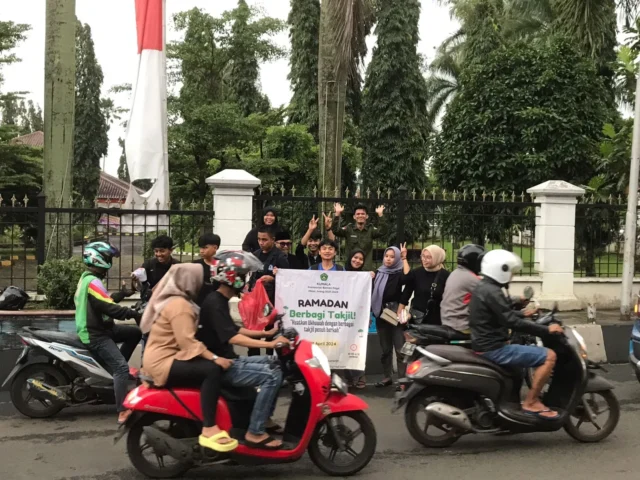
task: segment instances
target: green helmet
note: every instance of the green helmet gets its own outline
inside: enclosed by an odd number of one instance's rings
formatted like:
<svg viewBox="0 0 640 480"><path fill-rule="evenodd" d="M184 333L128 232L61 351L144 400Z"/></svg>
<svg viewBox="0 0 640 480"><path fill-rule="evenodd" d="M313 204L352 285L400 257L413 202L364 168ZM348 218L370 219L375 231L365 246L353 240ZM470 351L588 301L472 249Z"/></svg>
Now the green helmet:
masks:
<svg viewBox="0 0 640 480"><path fill-rule="evenodd" d="M88 266L101 268L107 270L112 267L112 261L114 257L119 257L120 253L117 248L105 242L93 242L85 246L83 254L83 262Z"/></svg>

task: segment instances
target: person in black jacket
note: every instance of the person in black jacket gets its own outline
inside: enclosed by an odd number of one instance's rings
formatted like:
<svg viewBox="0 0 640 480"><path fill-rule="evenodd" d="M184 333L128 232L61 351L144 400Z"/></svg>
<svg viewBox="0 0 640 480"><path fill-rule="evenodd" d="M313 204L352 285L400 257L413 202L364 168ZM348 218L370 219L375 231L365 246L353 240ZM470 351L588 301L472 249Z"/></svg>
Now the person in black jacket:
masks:
<svg viewBox="0 0 640 480"><path fill-rule="evenodd" d="M261 248L258 242L258 232L260 227L264 225L271 227L274 235L283 230L279 223L276 209L273 207L267 207L263 209L262 216L258 224L258 226L249 231L242 245L242 250L252 253Z"/></svg>
<svg viewBox="0 0 640 480"><path fill-rule="evenodd" d="M291 235L287 231L276 232L275 241L276 247L286 255L289 264L289 268L292 269L306 270L309 268L308 259L305 254L301 257L297 255L293 255L291 251L293 243L291 239Z"/></svg>
<svg viewBox="0 0 640 480"><path fill-rule="evenodd" d="M394 325L381 318L382 311L387 308L395 312L398 308L405 279L400 249L396 247L388 247L384 253L383 265L377 270L374 280L371 304L372 313L376 319L376 326L382 351L381 360L384 372L384 378L374 386L379 387L386 387L393 384L393 349L396 353L398 372L398 377L402 378L405 374L406 366L402 360L401 350L404 344L404 325L400 324Z"/></svg>
<svg viewBox="0 0 640 480"><path fill-rule="evenodd" d="M214 258L221 244L221 239L219 235L212 233L206 233L200 237L198 242L200 254L200 259L193 262L202 266L203 270L203 285L196 300L196 305L201 306L208 295L216 291L220 287L219 282L212 280L211 271L211 266L214 262Z"/></svg>
<svg viewBox="0 0 640 480"><path fill-rule="evenodd" d="M501 366L521 369L538 367L534 375L531 388L522 404L522 410L526 413L545 419L555 419L560 414L547 408L539 399L543 387L551 376L556 360L556 353L552 350L539 346L510 344L510 330L521 331L532 335L541 336L552 334L563 334L563 329L558 325L542 326L523 318L533 314L536 310L531 310L525 313L513 310L509 301L502 289L507 288L513 273L522 268L522 261L516 254L503 250L494 250L487 253L482 260L481 271L483 278L474 291L470 303L470 325L473 350L487 359Z"/></svg>

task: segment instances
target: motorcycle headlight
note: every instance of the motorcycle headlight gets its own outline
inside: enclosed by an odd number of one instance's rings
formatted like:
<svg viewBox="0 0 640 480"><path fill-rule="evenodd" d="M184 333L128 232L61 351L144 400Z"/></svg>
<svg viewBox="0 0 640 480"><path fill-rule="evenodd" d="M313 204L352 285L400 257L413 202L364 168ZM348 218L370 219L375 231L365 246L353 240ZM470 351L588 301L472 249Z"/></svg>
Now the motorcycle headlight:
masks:
<svg viewBox="0 0 640 480"><path fill-rule="evenodd" d="M321 348L314 344L312 346L312 351L313 357L305 361L310 367L315 368L322 368L325 373L329 376L331 376L331 371L329 361L326 355Z"/></svg>

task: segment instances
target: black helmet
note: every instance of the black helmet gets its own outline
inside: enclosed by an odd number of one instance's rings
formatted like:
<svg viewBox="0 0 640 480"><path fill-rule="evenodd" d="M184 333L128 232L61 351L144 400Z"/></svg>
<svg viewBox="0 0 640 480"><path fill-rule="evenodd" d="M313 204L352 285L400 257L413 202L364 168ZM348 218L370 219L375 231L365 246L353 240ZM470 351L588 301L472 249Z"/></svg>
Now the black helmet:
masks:
<svg viewBox="0 0 640 480"><path fill-rule="evenodd" d="M29 299L28 294L23 290L19 288L14 286L10 286L5 289L0 296L0 310L22 310L26 304Z"/></svg>
<svg viewBox="0 0 640 480"><path fill-rule="evenodd" d="M457 261L458 265L462 266L472 271L477 275L479 275L481 270L481 264L485 251L484 247L474 244L469 244L462 247L459 251L457 257Z"/></svg>

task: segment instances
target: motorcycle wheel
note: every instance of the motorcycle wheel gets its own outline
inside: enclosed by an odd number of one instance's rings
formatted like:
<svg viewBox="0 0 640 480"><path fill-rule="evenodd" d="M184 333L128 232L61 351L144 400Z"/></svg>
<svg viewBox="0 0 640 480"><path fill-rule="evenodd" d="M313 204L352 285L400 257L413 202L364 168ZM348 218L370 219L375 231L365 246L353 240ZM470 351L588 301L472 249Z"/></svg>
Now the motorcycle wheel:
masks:
<svg viewBox="0 0 640 480"><path fill-rule="evenodd" d="M447 447L455 443L461 437L454 429L438 420L430 420L425 411L426 408L429 404L437 402L452 404L453 402L440 393L431 391L424 390L416 395L408 404L405 411L405 423L410 434L416 441L427 447L436 448L442 448ZM428 433L430 426L443 433L437 435ZM426 419L424 427L420 423L419 416L425 414Z"/></svg>
<svg viewBox="0 0 640 480"><path fill-rule="evenodd" d="M331 476L350 476L357 473L368 465L376 450L377 436L373 423L365 413L360 411L351 411L328 416L318 424L308 447L308 452L311 459L316 466L325 473ZM339 452L335 439L329 426L331 421L345 445L345 451ZM346 454L350 460L344 464L338 464L336 458L338 454ZM354 443L363 435L362 447L359 452L354 450ZM348 418L358 425L354 429L343 422ZM323 453L323 447L329 449L328 457Z"/></svg>
<svg viewBox="0 0 640 480"><path fill-rule="evenodd" d="M578 405L574 413L568 417L564 427L565 431L573 438L584 443L593 443L601 441L610 435L616 427L618 423L620 415L620 405L615 395L610 391L601 391L599 392L587 393L582 396L590 396L588 402L596 415L597 416L608 411L610 415L603 426L593 422L588 416L582 404ZM589 433L581 430L581 426L590 424L597 428L596 433ZM596 395L601 396L607 406L601 410L595 400ZM572 421L575 418L579 419L575 425Z"/></svg>
<svg viewBox="0 0 640 480"><path fill-rule="evenodd" d="M28 379L37 379L54 387L59 387L69 383L67 378L64 372L52 365L44 363L36 363L27 366L18 373L11 384L10 397L15 408L22 414L31 418L46 418L54 416L65 407L65 403L56 403L49 400L42 400L34 399L28 390L27 383Z"/></svg>
<svg viewBox="0 0 640 480"><path fill-rule="evenodd" d="M169 466L164 465L164 456L155 456L157 464L151 463L144 455L146 450L153 448L147 444L140 444L144 434L143 428L153 424L160 419L150 415L147 415L133 425L127 436L127 453L132 464L139 472L148 477L162 479L180 477L192 467L192 463L180 461L170 458L177 463ZM170 428L181 428L179 423L171 424Z"/></svg>

